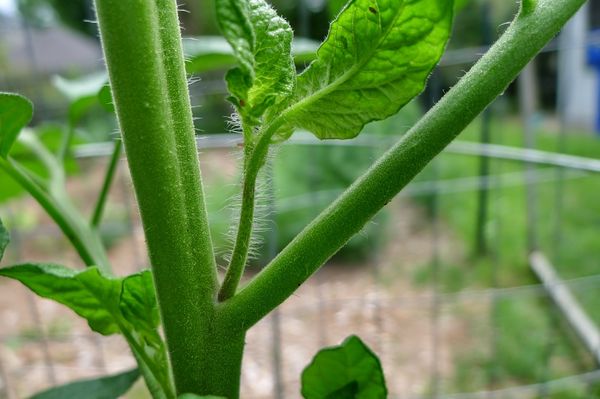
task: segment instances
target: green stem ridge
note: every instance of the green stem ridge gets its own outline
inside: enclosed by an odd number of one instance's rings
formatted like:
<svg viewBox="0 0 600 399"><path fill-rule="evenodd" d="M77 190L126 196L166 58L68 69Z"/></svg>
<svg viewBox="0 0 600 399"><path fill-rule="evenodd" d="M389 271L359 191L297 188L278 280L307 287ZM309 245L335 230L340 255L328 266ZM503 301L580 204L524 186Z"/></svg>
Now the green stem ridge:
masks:
<svg viewBox="0 0 600 399"><path fill-rule="evenodd" d="M99 225L102 218L106 203L107 197L111 187L122 151L122 141L119 139L115 141L113 151L106 173L103 183L90 223L93 228L97 228Z"/></svg>
<svg viewBox="0 0 600 399"><path fill-rule="evenodd" d="M446 95L435 107L431 110L391 149L384 155L336 201L323 212L292 241L275 259L244 288L219 307L223 320L234 328L249 328L285 300L355 234L404 187L509 85L528 62L554 37L573 14L584 4L586 0L539 0L536 5L516 19L493 47ZM259 139L257 151L261 144Z"/></svg>
<svg viewBox="0 0 600 399"><path fill-rule="evenodd" d="M212 243L209 231L198 159L175 0L95 0L97 16L116 109L144 227L177 393L218 394L233 397L228 389L232 379L239 379L234 370L216 370L215 353L215 308L218 283ZM226 340L228 333L218 338ZM214 377L208 380L205 375Z"/></svg>

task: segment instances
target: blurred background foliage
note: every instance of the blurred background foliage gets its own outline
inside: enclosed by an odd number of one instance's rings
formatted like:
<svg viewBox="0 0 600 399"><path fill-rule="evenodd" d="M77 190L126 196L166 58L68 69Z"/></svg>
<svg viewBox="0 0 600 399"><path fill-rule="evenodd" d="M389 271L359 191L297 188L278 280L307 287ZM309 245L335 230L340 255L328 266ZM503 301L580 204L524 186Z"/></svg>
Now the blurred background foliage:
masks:
<svg viewBox="0 0 600 399"><path fill-rule="evenodd" d="M295 144L279 148L273 159L272 176L265 180L273 186L278 207L275 218L277 250L283 248L292 238L375 160L393 136L401 135L416 122L426 109L469 68L468 63L440 68L433 83L422 97L388 120L367 126L362 137L381 140L381 147L362 147ZM537 283L527 264L525 187L496 190L485 232L494 246L492 253L482 257L474 255L477 200L476 191L445 195L441 199L432 195L411 198L411 205L423 210L423 214L438 218L465 250L465 258L440 260L440 276L434 276L431 265L414 265L410 277L417 286L438 282L443 292L494 286L505 287ZM456 387L461 390L478 389L490 376L511 383L527 383L584 371L590 367L590 358L581 354L572 336L563 332L568 329L549 300L536 298L528 301L510 300L499 301L493 315L500 330L495 358L474 351L452 360L457 364ZM576 278L596 274L598 270L599 186L597 175L565 182L566 195L559 271L564 278ZM518 2L502 0L459 0L453 36L449 44L450 49L472 48L477 53L500 36L517 10ZM68 121L73 102L56 88L55 70L46 75L28 76L0 83L30 96L38 108L32 130L51 151L55 150L69 126ZM18 9L27 25L33 28L62 27L98 47L91 0L18 0ZM224 100L223 70L211 70L200 73L201 83L190 85L199 134L219 134L229 131L232 109ZM289 20L297 36L321 41L327 33L329 23L344 5L346 0L271 0L272 4ZM211 227L216 244L223 255L229 250L228 231L235 219L235 198L239 176L213 176L207 188ZM545 121L537 114L537 147L555 152L559 146L555 119L557 63L555 52L539 55L537 67L541 105L553 114ZM492 124L492 143L523 148L523 128L519 121L515 85L494 104L494 120ZM394 238L393 234L385 235L392 216L385 210L339 253L342 258L362 261ZM114 117L103 110L97 101L92 101L77 123L75 145L112 140L116 129ZM214 16L214 0L181 0L181 15L184 37L219 36ZM479 159L472 156L443 155L418 177L418 181L450 180L478 174ZM569 131L566 151L572 154L597 158L600 153L600 141L581 132ZM46 171L25 146L18 144L13 155L28 168L43 177ZM540 214L554 215L556 200L553 185L543 185L540 190ZM545 216L540 222L543 247L555 250L553 231L557 219ZM20 188L0 172L0 203L21 194ZM587 292L577 294L596 322L600 322L600 298ZM494 173L522 172L524 165L493 160ZM461 135L462 140L479 142L482 129L478 120ZM63 77L72 78L98 71L73 68L59 72ZM11 61L0 43L0 74ZM265 256L254 261L259 267L274 250L264 246L260 250ZM78 173L77 162L71 156L67 166L68 173ZM600 2L591 2L591 13L600 15ZM108 221L121 222L120 216L108 213ZM258 234L268 243L270 228ZM592 398L576 393L563 398ZM561 367L548 366L550 357ZM421 228L434 221L423 218ZM19 68L14 68L15 77L25 72ZM301 61L297 68L302 69L307 61Z"/></svg>

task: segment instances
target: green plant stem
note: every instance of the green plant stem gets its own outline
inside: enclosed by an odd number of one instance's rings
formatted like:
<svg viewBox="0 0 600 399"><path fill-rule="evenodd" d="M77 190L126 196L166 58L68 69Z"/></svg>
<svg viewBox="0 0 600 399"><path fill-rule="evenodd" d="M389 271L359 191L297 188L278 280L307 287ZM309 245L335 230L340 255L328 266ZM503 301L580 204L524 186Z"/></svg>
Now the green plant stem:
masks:
<svg viewBox="0 0 600 399"><path fill-rule="evenodd" d="M113 151L106 173L103 183L93 214L90 224L94 228L98 227L102 218L106 203L108 193L112 184L122 151L122 141L119 139L115 141Z"/></svg>
<svg viewBox="0 0 600 399"><path fill-rule="evenodd" d="M248 329L285 300L355 234L405 186L511 83L526 64L554 37L573 14L584 4L586 0L539 0L527 2L532 7L517 17L499 40L436 106L431 110L391 149L385 154L337 200L323 212L308 226L258 275L232 298L220 305L221 316L234 328L241 324Z"/></svg>
<svg viewBox="0 0 600 399"><path fill-rule="evenodd" d="M216 394L233 398L238 394L230 388L239 377L239 367L221 367L216 361L221 359L220 350L228 340L239 340L240 331L224 331L217 325L215 312L218 283L200 173L175 0L95 0L96 10L114 101L144 228L177 393ZM228 359L241 359L241 349L235 353L227 354Z"/></svg>
<svg viewBox="0 0 600 399"><path fill-rule="evenodd" d="M60 228L68 239L72 244L86 265L90 266L95 265L101 267L89 247L84 241L84 237L67 215L69 214L50 196L37 184L31 179L24 168L19 165L15 160L0 158L0 167L26 190L42 207Z"/></svg>
<svg viewBox="0 0 600 399"><path fill-rule="evenodd" d="M63 164L65 160L68 150L72 140L75 133L75 127L73 123L69 122L67 129L61 141L57 154L57 158L60 163Z"/></svg>
<svg viewBox="0 0 600 399"><path fill-rule="evenodd" d="M247 261L251 237L254 218L255 201L256 183L260 167L264 162L265 155L263 154L256 159L254 155L255 153L252 146L248 144L244 147L245 155L245 173L243 181L242 194L242 202L236 239L228 268L218 296L219 301L223 301L228 299L234 295L238 286Z"/></svg>
<svg viewBox="0 0 600 399"><path fill-rule="evenodd" d="M48 171L49 179L41 184L29 184L25 189L29 190L36 189L45 196L45 202L39 202L42 206L57 223L69 240L73 243L81 258L87 266L97 266L102 269L104 273L111 275L111 267L102 241L97 231L89 226L82 215L73 204L66 190L66 175L63 163L47 149L31 131L25 130L20 134L20 141L31 150L44 165ZM8 164L21 174L21 178L29 178L29 183L34 183L36 179L14 160ZM54 212L49 212L47 201L51 201L54 206ZM71 239L75 231L77 244ZM31 195L40 201L39 193ZM60 216L61 222L57 221L56 216ZM19 184L25 184L22 179ZM68 226L64 225L65 220Z"/></svg>

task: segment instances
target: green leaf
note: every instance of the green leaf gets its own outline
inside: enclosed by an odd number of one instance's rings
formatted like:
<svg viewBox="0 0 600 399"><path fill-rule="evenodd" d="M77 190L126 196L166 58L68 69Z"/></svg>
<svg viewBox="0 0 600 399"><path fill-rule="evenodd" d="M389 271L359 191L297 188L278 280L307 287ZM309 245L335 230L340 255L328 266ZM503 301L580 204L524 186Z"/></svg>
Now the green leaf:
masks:
<svg viewBox="0 0 600 399"><path fill-rule="evenodd" d="M7 246L8 246L10 239L8 230L7 230L3 224L1 218L0 221L0 262L2 259L5 251Z"/></svg>
<svg viewBox="0 0 600 399"><path fill-rule="evenodd" d="M114 399L120 397L126 393L139 378L140 374L138 368L125 372L109 376L99 378L83 380L52 388L34 395L29 399Z"/></svg>
<svg viewBox="0 0 600 399"><path fill-rule="evenodd" d="M47 264L24 264L11 267L0 269L0 275L20 281L38 295L45 298L51 299L68 307L80 316L86 319L92 330L104 335L114 334L120 331L111 310L118 306L121 289L120 281L105 278L96 267L92 267L78 273L74 270L57 265Z"/></svg>
<svg viewBox="0 0 600 399"><path fill-rule="evenodd" d="M359 389L357 381L351 381L351 382L339 389L331 393L326 396L327 399L352 399L356 398L357 394L359 393Z"/></svg>
<svg viewBox="0 0 600 399"><path fill-rule="evenodd" d="M155 399L169 399L175 396L168 366L166 348L157 330L160 322L151 272L145 271L120 279L105 277L95 266L79 272L57 265L24 264L0 269L0 275L18 280L40 296L54 300L65 305L87 320L92 330L105 335L120 333L125 336L137 361L148 386Z"/></svg>
<svg viewBox="0 0 600 399"><path fill-rule="evenodd" d="M123 281L123 287L119 306L122 314L125 319L135 323L137 331L148 336L153 336L156 332L157 327L160 325L160 319L154 285L151 272L147 270L127 277Z"/></svg>
<svg viewBox="0 0 600 399"><path fill-rule="evenodd" d="M317 58L298 78L297 87L292 101L284 107L276 108L268 116L271 121L280 116L284 123L275 136L279 140L289 137L295 128L304 128L322 139L332 138L343 139L352 138L359 134L365 124L391 116L422 91L429 75L441 57L450 34L453 12L453 0L354 0L347 5L332 24L327 38L317 52Z"/></svg>
<svg viewBox="0 0 600 399"><path fill-rule="evenodd" d="M356 336L350 336L340 346L322 349L302 373L302 396L307 399L355 399L382 399L387 397L387 390L381 365L376 355Z"/></svg>
<svg viewBox="0 0 600 399"><path fill-rule="evenodd" d="M296 75L291 50L293 33L288 23L282 18L263 0L221 0L216 3L218 21L221 30L232 48L239 65L228 73L226 78L230 92L233 96L232 100L243 120L255 125L269 107L290 96L294 88Z"/></svg>
<svg viewBox="0 0 600 399"><path fill-rule="evenodd" d="M101 105L106 111L111 113L115 113L115 109L110 86L107 82L100 90L97 95L99 101Z"/></svg>
<svg viewBox="0 0 600 399"><path fill-rule="evenodd" d="M52 168L49 168L47 155L56 152L60 146L64 135L63 127L58 125L50 124L43 124L35 127L35 129L27 128L22 129L10 152L10 157L25 169L32 174L47 182L49 181L50 173ZM17 182L5 171L0 168L0 203L22 194L24 191L23 187ZM68 152L64 161L64 167L68 175L72 175L78 171L78 166L71 152ZM42 156L39 150L45 147L45 156ZM78 138L74 138L73 143L79 142Z"/></svg>
<svg viewBox="0 0 600 399"><path fill-rule="evenodd" d="M69 99L70 104L69 109L69 121L71 125L76 125L87 112L94 106L98 104L98 94L105 85L108 80L106 72L100 72L86 75L76 79L67 79L57 75L53 79L53 83L56 88Z"/></svg>
<svg viewBox="0 0 600 399"><path fill-rule="evenodd" d="M135 333L129 338L136 343L132 347L133 354L146 366L141 366L148 387L154 399L171 398L171 394L174 390L172 384L168 365L167 352L163 341L157 330L160 323L159 311L151 272L147 270L127 277L123 281L123 286L119 306L122 317ZM151 361L144 361L145 357Z"/></svg>
<svg viewBox="0 0 600 399"><path fill-rule="evenodd" d="M211 396L213 395L205 396L200 396L193 394L184 394L180 396L179 395L178 399L226 399L226 398L218 396Z"/></svg>
<svg viewBox="0 0 600 399"><path fill-rule="evenodd" d="M20 131L31 121L33 114L33 106L27 98L17 94L0 92L0 156L6 158Z"/></svg>
<svg viewBox="0 0 600 399"><path fill-rule="evenodd" d="M55 87L71 102L74 102L83 98L96 96L100 90L106 83L108 80L107 72L100 72L98 73L93 73L74 79L68 79L57 75L53 77L52 82Z"/></svg>

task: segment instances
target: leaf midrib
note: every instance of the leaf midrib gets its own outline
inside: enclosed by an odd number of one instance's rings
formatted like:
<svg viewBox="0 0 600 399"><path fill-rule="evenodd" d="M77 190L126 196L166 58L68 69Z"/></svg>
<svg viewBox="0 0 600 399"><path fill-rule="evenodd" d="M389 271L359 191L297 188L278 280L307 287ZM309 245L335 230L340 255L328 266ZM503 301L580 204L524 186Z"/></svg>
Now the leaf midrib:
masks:
<svg viewBox="0 0 600 399"><path fill-rule="evenodd" d="M279 118L288 119L301 110L304 106L308 106L334 91L362 69L366 63L368 63L379 49L383 41L385 41L405 8L404 2L394 17L392 22L388 26L383 35L381 36L373 50L365 57L346 72L330 84L297 102L289 107L280 114ZM379 8L379 3L377 0L377 7Z"/></svg>

